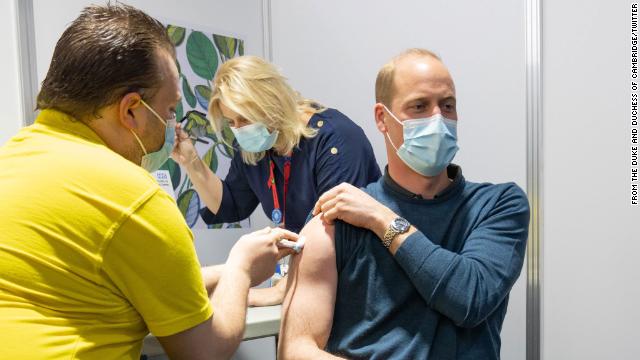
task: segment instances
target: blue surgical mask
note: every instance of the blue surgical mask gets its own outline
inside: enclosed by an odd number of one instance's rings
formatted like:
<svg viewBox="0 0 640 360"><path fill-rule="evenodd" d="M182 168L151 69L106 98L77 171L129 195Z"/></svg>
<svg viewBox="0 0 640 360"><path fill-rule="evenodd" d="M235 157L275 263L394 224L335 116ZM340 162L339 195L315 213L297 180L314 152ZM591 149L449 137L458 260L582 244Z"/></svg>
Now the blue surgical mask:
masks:
<svg viewBox="0 0 640 360"><path fill-rule="evenodd" d="M145 154L142 158L141 167L150 172L157 171L169 158L174 146L175 128L175 119L165 120L145 102L141 99L141 103L165 126L165 137L163 146L157 151L150 153L148 153L140 138L131 129L131 131Z"/></svg>
<svg viewBox="0 0 640 360"><path fill-rule="evenodd" d="M403 137L404 141L400 148L397 148L387 133L388 138L400 159L409 167L416 172L422 175L431 177L437 175L445 169L452 161L458 149L457 142L457 121L445 118L440 114L436 114L428 118L412 119L401 121L384 105L385 110L403 127Z"/></svg>
<svg viewBox="0 0 640 360"><path fill-rule="evenodd" d="M237 128L231 127L231 129L242 150L249 152L256 153L268 150L275 144L278 135L278 131L274 131L270 134L264 124L257 122Z"/></svg>

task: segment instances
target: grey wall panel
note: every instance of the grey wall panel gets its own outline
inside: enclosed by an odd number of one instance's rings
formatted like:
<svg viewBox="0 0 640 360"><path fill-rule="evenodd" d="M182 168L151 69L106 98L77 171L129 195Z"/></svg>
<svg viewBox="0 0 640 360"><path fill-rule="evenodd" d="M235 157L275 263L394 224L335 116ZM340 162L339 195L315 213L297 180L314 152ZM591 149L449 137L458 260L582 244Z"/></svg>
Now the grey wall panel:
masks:
<svg viewBox="0 0 640 360"><path fill-rule="evenodd" d="M594 0L545 1L543 5L543 65L544 213L544 243L542 248L544 263L542 356L545 360L578 359L638 359L640 352L638 342L640 315L640 274L637 257L640 252L640 207L630 205L631 161L630 141L631 89L631 1L624 0L612 2Z"/></svg>

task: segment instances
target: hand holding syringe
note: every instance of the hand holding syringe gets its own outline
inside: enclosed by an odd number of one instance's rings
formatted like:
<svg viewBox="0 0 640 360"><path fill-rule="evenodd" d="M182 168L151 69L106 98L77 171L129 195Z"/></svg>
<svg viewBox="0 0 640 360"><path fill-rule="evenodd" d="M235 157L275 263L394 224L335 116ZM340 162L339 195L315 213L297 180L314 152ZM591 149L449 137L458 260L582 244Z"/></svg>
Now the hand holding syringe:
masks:
<svg viewBox="0 0 640 360"><path fill-rule="evenodd" d="M277 243L279 247L289 248L295 251L297 254L301 252L304 247L305 243L305 239L306 240L304 236L299 236L298 240L296 241L292 241L284 239L281 240Z"/></svg>

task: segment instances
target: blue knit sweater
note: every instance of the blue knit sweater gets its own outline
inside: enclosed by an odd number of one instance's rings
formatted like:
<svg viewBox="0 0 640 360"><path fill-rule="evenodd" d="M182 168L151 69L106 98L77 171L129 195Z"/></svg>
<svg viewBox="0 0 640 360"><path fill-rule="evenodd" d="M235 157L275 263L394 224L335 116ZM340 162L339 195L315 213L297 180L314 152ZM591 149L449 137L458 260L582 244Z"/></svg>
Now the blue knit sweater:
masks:
<svg viewBox="0 0 640 360"><path fill-rule="evenodd" d="M432 200L426 200L399 187L388 174L365 188L366 192L414 225L419 230L407 238L394 257L383 247L379 238L372 232L340 222L335 226L336 263L338 274L337 295L332 329L326 350L353 359L500 359L500 332L507 308L508 295L522 268L528 231L529 209L527 198L520 188L512 183L494 185L466 182L458 166L451 165L448 169L452 184Z"/></svg>

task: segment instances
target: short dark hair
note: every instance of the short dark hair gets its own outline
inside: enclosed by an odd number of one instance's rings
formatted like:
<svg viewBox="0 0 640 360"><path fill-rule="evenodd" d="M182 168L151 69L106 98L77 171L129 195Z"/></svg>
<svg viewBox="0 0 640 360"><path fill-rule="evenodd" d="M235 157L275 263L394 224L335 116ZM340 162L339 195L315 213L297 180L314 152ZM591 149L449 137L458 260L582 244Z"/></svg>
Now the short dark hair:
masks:
<svg viewBox="0 0 640 360"><path fill-rule="evenodd" d="M171 42L163 25L158 21L142 11L131 6L120 3L85 7L77 19L72 22L57 42L49 69L37 99L37 109L56 109L69 114L79 120L91 116L96 116L99 109L116 102L128 92L146 90L146 97L152 97L163 82L158 66L158 51L164 49L175 59L175 49Z"/></svg>

